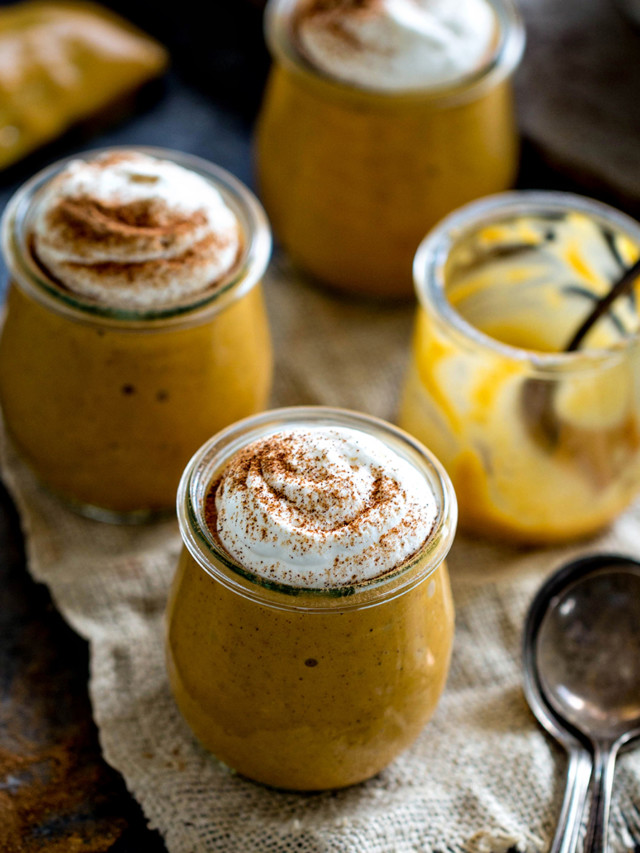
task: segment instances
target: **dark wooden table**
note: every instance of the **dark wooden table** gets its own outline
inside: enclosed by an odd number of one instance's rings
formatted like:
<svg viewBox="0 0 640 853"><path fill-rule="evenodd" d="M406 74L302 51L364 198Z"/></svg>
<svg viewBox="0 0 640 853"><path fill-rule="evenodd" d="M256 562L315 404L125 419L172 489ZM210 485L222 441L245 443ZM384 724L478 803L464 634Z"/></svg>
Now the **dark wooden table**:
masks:
<svg viewBox="0 0 640 853"><path fill-rule="evenodd" d="M0 851L8 853L104 853L156 853L166 850L158 834L149 830L137 804L128 793L120 776L102 760L87 691L88 646L66 626L54 607L46 589L32 581L25 568L25 556L18 516L6 491L0 489ZM170 46L175 62L160 100L129 121L92 139L89 147L116 144L155 144L199 154L223 166L251 185L251 126L259 102L268 63L261 36L259 4L224 1L210 4L220 15L220 27L201 26L199 6L194 0L181 0L179 16L174 6L146 3L110 3ZM584 187L555 170L525 141L518 185L585 191ZM86 139L69 137L14 169L0 184L0 209L23 178L57 157L89 146ZM0 276L3 287L7 276L3 267Z"/></svg>

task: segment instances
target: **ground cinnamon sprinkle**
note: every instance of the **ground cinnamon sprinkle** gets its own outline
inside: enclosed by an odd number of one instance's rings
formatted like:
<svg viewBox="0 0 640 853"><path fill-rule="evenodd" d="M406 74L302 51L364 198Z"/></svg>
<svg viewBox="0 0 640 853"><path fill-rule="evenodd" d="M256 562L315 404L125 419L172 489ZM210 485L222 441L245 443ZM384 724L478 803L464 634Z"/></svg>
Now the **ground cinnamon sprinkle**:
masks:
<svg viewBox="0 0 640 853"><path fill-rule="evenodd" d="M216 536L217 532L217 510L215 500L218 487L220 482L220 478L218 478L210 484L205 498L204 507L204 514L206 526L212 535Z"/></svg>
<svg viewBox="0 0 640 853"><path fill-rule="evenodd" d="M351 588L385 576L413 560L428 539L436 519L435 497L417 469L377 438L349 428L298 425L258 438L227 458L206 490L203 508L203 524L208 530L215 544L245 570L274 583L301 588Z"/></svg>
<svg viewBox="0 0 640 853"><path fill-rule="evenodd" d="M362 42L351 32L345 26L345 20L352 16L364 17L375 16L381 5L381 0L308 0L299 4L293 15L291 25L293 37L298 43L298 48L305 54L305 48L299 37L299 31L306 20L318 19L322 22L321 26L340 40L348 49L359 50L363 47Z"/></svg>
<svg viewBox="0 0 640 853"><path fill-rule="evenodd" d="M218 544L241 560L245 543L274 541L290 555L302 555L307 548L322 551L324 541L328 547L339 538L345 555L345 569L354 573L346 580L357 581L362 563L381 565L382 571L395 567L387 564L398 543L408 535L415 539L420 532L422 520L411 513L405 513L391 529L378 531L376 539L356 553L359 543L371 536L371 518L402 501L408 501L407 494L400 484L381 467L371 467L372 480L366 494L354 476L359 469L355 462L345 468L332 464L326 450L309 433L298 432L294 434L277 433L250 443L229 460L220 475L209 485L203 506L205 525ZM225 504L227 497L231 498L241 514L243 535L239 541L226 509L219 512L216 503L219 498ZM275 557L273 566L263 560L261 573L271 574L280 563ZM339 571L342 559L338 555L326 563ZM284 539L283 533L288 527L297 534Z"/></svg>
<svg viewBox="0 0 640 853"><path fill-rule="evenodd" d="M206 192L207 182L202 178L202 198L180 200L180 192L164 185L161 167L157 174L149 174L147 159L132 152L119 158L101 157L71 166L52 179L50 195L45 195L39 215L35 217L32 250L38 264L52 281L94 302L114 301L112 307L148 307L149 299L157 305L166 297L166 307L220 284L236 272L245 248L241 223L213 186ZM73 174L95 176L121 161L132 162L121 181L119 191L73 184ZM138 159L143 166L136 170Z"/></svg>
<svg viewBox="0 0 640 853"><path fill-rule="evenodd" d="M207 220L204 211L196 211L187 215L175 210L164 201L156 198L142 199L133 202L108 204L98 198L86 197L62 198L49 214L48 221L51 227L59 230L67 242L97 237L102 240L110 238L115 244L131 235L136 236L142 228L150 236L169 237L191 231L200 226L206 225Z"/></svg>
<svg viewBox="0 0 640 853"><path fill-rule="evenodd" d="M346 12L356 11L360 10L365 11L378 8L381 6L380 0L308 0L300 5L300 12L304 15L314 15L336 13L342 14Z"/></svg>

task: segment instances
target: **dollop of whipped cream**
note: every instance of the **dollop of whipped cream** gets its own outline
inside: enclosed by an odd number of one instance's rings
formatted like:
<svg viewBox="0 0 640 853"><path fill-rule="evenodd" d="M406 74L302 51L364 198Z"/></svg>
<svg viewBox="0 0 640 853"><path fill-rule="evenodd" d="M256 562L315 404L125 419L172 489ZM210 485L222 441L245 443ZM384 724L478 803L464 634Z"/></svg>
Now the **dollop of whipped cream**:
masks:
<svg viewBox="0 0 640 853"><path fill-rule="evenodd" d="M427 479L418 469L373 436L353 429L309 426L278 432L247 446L229 462L212 494L216 509L207 516L207 523L231 556L261 577L291 586L311 588L332 588L369 580L401 564L422 546L431 532L437 512L435 498Z"/></svg>
<svg viewBox="0 0 640 853"><path fill-rule="evenodd" d="M53 277L74 293L113 308L136 310L150 310L169 307L216 285L236 265L243 239L239 222L216 188L201 176L172 162L133 151L111 151L89 160L74 160L47 184L39 200L33 228L34 252L40 262Z"/></svg>
<svg viewBox="0 0 640 853"><path fill-rule="evenodd" d="M497 24L495 15L487 0L301 0L293 25L302 54L321 71L350 83L370 89L391 91L420 87L436 87L450 83L482 66L490 55L495 39Z"/></svg>

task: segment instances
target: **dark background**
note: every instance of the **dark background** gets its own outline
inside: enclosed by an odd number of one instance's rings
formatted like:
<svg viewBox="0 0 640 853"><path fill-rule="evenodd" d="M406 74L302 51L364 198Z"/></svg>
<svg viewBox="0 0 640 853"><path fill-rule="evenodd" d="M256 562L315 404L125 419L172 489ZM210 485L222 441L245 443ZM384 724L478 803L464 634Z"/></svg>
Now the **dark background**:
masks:
<svg viewBox="0 0 640 853"><path fill-rule="evenodd" d="M120 776L102 761L87 692L88 653L86 644L67 627L56 611L45 588L34 583L26 572L19 520L7 493L0 488L0 852L13 853L45 851L52 853L156 853L165 849L158 835L148 830L138 806L126 791ZM205 4L182 0L174 3L116 2L106 3L164 43L172 53L172 68L159 88L136 116L91 138L74 132L0 176L0 210L21 181L54 159L84 148L108 145L148 144L183 150L213 160L252 186L251 133L269 63L262 37L262 12L259 0L219 0ZM519 186L583 189L544 162L538 151L524 140ZM6 286L6 272L0 263L0 287ZM536 61L528 54L524 61Z"/></svg>

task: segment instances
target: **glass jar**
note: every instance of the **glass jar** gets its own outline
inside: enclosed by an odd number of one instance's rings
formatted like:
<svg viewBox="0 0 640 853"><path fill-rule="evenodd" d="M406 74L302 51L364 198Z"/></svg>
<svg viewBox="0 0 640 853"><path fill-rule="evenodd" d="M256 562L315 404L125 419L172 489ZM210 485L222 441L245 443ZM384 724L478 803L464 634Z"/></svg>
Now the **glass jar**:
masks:
<svg viewBox="0 0 640 853"><path fill-rule="evenodd" d="M515 176L518 152L510 79L521 58L524 42L522 22L511 0L491 0L499 32L496 49L481 69L445 86L380 93L344 83L319 72L303 59L292 41L290 19L295 0L270 0L266 13L266 37L274 61L258 124L257 151L260 193L276 234L295 262L328 285L343 291L375 296L408 298L411 294L411 270L414 253L425 232L449 211L477 197L509 188Z"/></svg>
<svg viewBox="0 0 640 853"><path fill-rule="evenodd" d="M445 219L420 245L413 270L419 303L412 354L399 415L399 424L433 449L450 473L459 500L461 526L483 534L532 543L554 542L591 534L612 520L637 494L640 484L640 343L635 293L617 301L607 318L599 322L577 352L562 352L597 300L640 254L640 224L604 204L570 194L528 191L503 194L473 203Z"/></svg>
<svg viewBox="0 0 640 853"><path fill-rule="evenodd" d="M33 218L43 187L75 157L60 161L32 178L14 195L5 212L2 228L3 250L11 276L6 317L0 340L0 397L6 426L20 454L46 486L84 514L104 520L141 520L173 508L180 475L191 454L213 431L266 407L271 379L271 347L260 282L272 250L270 229L261 206L247 188L227 172L199 158L160 149L126 147L182 165L214 184L240 222L244 238L243 255L231 275L215 290L174 308L151 311L120 310L91 304L52 281L35 261L30 245ZM90 159L103 152L90 152L79 157Z"/></svg>
<svg viewBox="0 0 640 853"><path fill-rule="evenodd" d="M407 435L378 419L346 411L313 407L276 410L238 423L214 437L198 451L185 470L178 493L178 515L184 546L168 603L167 661L171 686L182 714L202 744L233 770L262 783L284 789L313 790L343 787L373 776L414 740L433 712L446 681L453 635L453 608L445 560L453 539L457 518L456 500L447 475L432 454ZM337 588L304 589L267 581L240 565L223 550L205 524L204 501L209 488L231 457L252 441L294 425L346 426L375 436L417 468L436 498L437 514L429 539L408 561L372 581Z"/></svg>

